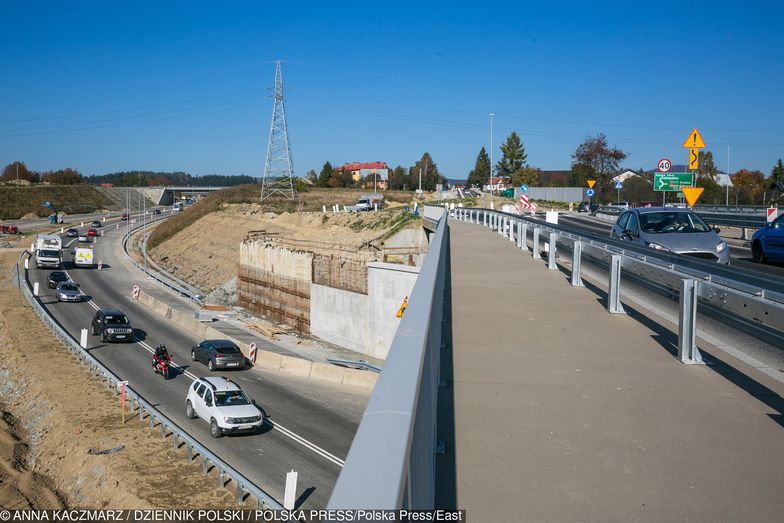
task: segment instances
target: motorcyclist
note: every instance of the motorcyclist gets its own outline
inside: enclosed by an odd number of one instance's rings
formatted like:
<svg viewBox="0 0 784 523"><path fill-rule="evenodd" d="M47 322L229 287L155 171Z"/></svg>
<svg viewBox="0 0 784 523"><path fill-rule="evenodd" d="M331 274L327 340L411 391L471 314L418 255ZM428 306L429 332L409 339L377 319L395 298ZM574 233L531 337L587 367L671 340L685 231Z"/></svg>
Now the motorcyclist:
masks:
<svg viewBox="0 0 784 523"><path fill-rule="evenodd" d="M166 348L165 344L160 343L156 348L153 356L152 365L153 368L156 369L159 362L162 361L169 361L170 357Z"/></svg>

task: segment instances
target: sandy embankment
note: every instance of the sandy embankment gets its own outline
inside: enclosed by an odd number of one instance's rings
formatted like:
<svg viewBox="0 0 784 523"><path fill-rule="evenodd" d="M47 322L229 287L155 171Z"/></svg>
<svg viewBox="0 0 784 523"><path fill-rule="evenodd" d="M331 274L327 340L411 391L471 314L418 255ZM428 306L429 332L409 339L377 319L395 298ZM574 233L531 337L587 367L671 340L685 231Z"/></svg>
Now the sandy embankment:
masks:
<svg viewBox="0 0 784 523"><path fill-rule="evenodd" d="M11 284L8 272L18 258L19 252L1 252L0 258L0 409L4 417L0 421L0 507L15 508L233 508L233 496L226 490L215 490L215 476L202 477L200 462L187 463L183 458L183 451L173 452L170 438L162 440L157 432L153 433L134 416L121 426L119 401L84 370L42 324L25 299ZM108 455L93 455L87 451L111 449L122 445L124 450Z"/></svg>

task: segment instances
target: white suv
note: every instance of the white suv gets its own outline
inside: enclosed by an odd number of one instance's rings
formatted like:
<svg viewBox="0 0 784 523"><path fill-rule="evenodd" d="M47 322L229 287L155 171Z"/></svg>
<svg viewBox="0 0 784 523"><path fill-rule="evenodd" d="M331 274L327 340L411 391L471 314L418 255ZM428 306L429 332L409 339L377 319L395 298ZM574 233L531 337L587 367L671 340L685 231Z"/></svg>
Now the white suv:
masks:
<svg viewBox="0 0 784 523"><path fill-rule="evenodd" d="M206 377L196 379L189 388L186 400L186 415L189 419L202 418L210 423L210 433L214 438L218 438L225 434L229 434L237 432L259 432L264 423L265 417L264 411L248 398L244 391L235 383L229 379L222 377Z"/></svg>

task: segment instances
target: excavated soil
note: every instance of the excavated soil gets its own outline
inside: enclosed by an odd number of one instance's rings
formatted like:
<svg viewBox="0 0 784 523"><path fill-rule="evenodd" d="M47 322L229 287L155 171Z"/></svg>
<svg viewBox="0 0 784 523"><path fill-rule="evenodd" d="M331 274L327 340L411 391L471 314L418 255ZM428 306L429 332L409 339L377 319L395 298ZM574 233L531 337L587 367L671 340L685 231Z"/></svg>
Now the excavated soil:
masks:
<svg viewBox="0 0 784 523"><path fill-rule="evenodd" d="M376 213L331 213L312 212L275 214L261 212L259 205L247 204L225 205L221 210L202 217L150 252L150 256L163 268L201 290L210 293L236 275L240 244L251 231L264 231L285 240L296 241L295 246L315 252L357 251L356 257L373 257L374 253L365 247L368 241L374 240L378 246L382 238L402 215L402 210L387 210ZM418 227L418 221L411 221L405 227Z"/></svg>
<svg viewBox="0 0 784 523"><path fill-rule="evenodd" d="M121 425L119 400L89 375L39 320L23 296L4 275L0 287L0 439L0 507L45 509L62 508L233 508L233 495L227 490L215 489L215 476L202 477L200 461L186 462L182 450L173 451L170 439L163 440L157 432L153 433L134 416ZM7 275L18 257L19 252L1 252L0 257L0 274ZM87 453L122 447L121 451L105 455Z"/></svg>

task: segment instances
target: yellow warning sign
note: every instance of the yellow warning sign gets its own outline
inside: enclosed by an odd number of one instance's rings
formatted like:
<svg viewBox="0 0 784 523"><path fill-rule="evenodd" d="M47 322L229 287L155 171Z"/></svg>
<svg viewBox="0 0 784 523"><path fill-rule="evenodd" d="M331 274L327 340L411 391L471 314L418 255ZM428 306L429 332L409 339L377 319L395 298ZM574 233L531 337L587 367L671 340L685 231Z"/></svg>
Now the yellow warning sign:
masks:
<svg viewBox="0 0 784 523"><path fill-rule="evenodd" d="M705 188L701 187L683 187L681 189L687 202L690 207L696 203L703 192Z"/></svg>
<svg viewBox="0 0 784 523"><path fill-rule="evenodd" d="M682 145L682 147L691 149L694 148L704 148L705 144L697 128L694 128Z"/></svg>
<svg viewBox="0 0 784 523"><path fill-rule="evenodd" d="M594 186L596 182L596 180L587 180L587 183L588 187L592 189Z"/></svg>
<svg viewBox="0 0 784 523"><path fill-rule="evenodd" d="M691 148L689 156L689 170L699 170L699 149L695 148Z"/></svg>
<svg viewBox="0 0 784 523"><path fill-rule="evenodd" d="M402 318L408 304L408 296L405 296L405 297L396 315L397 318Z"/></svg>

